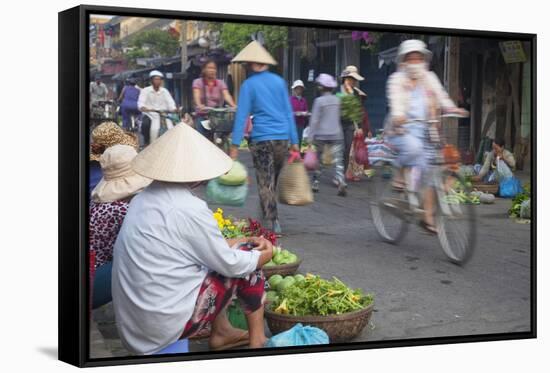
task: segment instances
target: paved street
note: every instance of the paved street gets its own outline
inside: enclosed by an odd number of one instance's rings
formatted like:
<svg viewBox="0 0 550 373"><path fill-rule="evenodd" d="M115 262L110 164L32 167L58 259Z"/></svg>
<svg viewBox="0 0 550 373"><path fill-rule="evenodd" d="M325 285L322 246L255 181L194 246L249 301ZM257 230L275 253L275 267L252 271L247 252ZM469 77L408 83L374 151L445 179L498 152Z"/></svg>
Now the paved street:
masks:
<svg viewBox="0 0 550 373"><path fill-rule="evenodd" d="M336 196L336 188L329 183L329 175L324 175L320 193L315 195L316 202L308 206L299 207L280 205L280 219L284 235L280 240L281 245L297 253L303 260L299 273L311 272L327 278L335 276L353 287L358 287L375 294L375 312L369 326L358 339L363 341L528 331L530 326L530 225L519 223L507 217L510 200L497 199L496 204L476 206L479 230L477 249L471 261L463 268L447 262L436 238L423 233L413 226L399 247L383 243L378 238L371 221L368 205L366 180L351 184L346 198ZM117 338L110 304L93 312L99 333L93 333L94 345L102 345L108 353L117 356L126 355ZM224 208L225 213L238 217L257 217L259 212L254 172L250 169L251 183L248 200L243 208ZM244 150L240 159L250 167L250 154ZM204 344L195 344L193 349L204 349Z"/></svg>

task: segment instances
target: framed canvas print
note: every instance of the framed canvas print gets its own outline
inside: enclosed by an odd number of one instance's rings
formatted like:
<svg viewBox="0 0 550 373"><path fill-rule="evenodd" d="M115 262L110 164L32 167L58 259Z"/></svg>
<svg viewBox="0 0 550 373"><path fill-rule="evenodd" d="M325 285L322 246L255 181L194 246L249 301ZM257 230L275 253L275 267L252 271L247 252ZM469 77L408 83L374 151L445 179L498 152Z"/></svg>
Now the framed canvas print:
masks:
<svg viewBox="0 0 550 373"><path fill-rule="evenodd" d="M81 6L59 12L59 359L81 367L436 344L530 338L536 337L535 291L536 143L536 35L482 31L94 6Z"/></svg>

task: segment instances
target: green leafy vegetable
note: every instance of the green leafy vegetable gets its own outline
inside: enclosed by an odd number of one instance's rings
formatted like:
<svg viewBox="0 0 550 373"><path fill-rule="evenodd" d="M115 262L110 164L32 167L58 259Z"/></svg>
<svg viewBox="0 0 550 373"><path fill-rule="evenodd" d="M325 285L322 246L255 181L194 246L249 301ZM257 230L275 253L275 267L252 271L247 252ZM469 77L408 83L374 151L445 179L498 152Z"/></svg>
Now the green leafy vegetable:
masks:
<svg viewBox="0 0 550 373"><path fill-rule="evenodd" d="M334 276L332 281L326 280L312 274L308 274L303 280L297 281L290 285L280 290L278 299L272 304L272 308L275 312L299 316L312 315L334 315L346 313L362 309L368 306L374 302L374 296L371 294L364 294L361 289L352 289Z"/></svg>

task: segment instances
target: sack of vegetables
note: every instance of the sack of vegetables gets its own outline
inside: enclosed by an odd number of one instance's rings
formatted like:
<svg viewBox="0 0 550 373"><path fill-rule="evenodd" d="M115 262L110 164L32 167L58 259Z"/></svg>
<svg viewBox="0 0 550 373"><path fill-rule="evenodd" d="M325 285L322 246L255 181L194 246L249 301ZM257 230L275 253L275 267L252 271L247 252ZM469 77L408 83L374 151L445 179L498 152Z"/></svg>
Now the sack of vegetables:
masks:
<svg viewBox="0 0 550 373"><path fill-rule="evenodd" d="M245 166L241 163L235 160L232 167L229 172L223 175L218 178L219 183L223 185L236 186L246 183L248 175Z"/></svg>
<svg viewBox="0 0 550 373"><path fill-rule="evenodd" d="M266 308L265 313L268 325L272 333L277 333L289 329L297 323L314 326L324 330L333 342L344 341L355 338L367 325L374 307L374 296L370 294L364 294L361 289L352 289L335 277L330 281L308 273L301 281L276 278L269 278L270 290L267 295L269 304ZM276 293L272 293L273 283Z"/></svg>
<svg viewBox="0 0 550 373"><path fill-rule="evenodd" d="M247 195L248 191L248 187L246 183L241 185L235 186L224 185L220 183L219 178L208 181L206 191L206 195L209 202L223 205L236 206L243 206L245 202Z"/></svg>

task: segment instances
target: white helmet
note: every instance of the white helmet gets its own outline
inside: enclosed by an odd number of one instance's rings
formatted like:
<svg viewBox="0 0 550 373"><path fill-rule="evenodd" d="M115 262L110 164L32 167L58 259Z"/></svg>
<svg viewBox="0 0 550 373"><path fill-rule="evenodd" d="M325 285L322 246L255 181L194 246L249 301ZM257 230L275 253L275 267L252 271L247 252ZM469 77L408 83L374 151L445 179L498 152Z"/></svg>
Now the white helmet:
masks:
<svg viewBox="0 0 550 373"><path fill-rule="evenodd" d="M404 57L409 53L414 52L419 52L423 54L427 63L430 61L432 56L432 51L428 50L425 43L420 40L412 39L408 40L402 42L399 47L397 57L397 62L399 63L403 62Z"/></svg>
<svg viewBox="0 0 550 373"><path fill-rule="evenodd" d="M152 78L156 76L163 78L164 78L164 76L161 72L157 70L154 70L149 73L149 78Z"/></svg>

